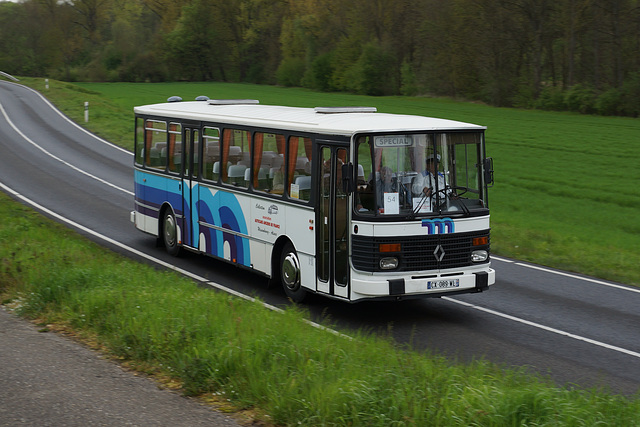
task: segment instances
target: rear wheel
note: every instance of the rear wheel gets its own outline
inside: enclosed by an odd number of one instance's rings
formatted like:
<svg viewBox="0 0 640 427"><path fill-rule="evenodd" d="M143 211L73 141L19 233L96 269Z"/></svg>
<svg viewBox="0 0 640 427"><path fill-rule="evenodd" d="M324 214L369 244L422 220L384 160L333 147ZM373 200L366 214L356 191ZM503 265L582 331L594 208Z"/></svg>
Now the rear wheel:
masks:
<svg viewBox="0 0 640 427"><path fill-rule="evenodd" d="M301 285L300 274L300 265L297 253L291 243L286 243L282 251L280 258L280 278L286 295L294 302L299 303L304 300L308 293Z"/></svg>
<svg viewBox="0 0 640 427"><path fill-rule="evenodd" d="M177 231L177 225L175 217L171 209L167 209L163 215L162 224L162 236L163 240L166 250L169 254L173 256L177 256L180 252L180 248L178 244Z"/></svg>

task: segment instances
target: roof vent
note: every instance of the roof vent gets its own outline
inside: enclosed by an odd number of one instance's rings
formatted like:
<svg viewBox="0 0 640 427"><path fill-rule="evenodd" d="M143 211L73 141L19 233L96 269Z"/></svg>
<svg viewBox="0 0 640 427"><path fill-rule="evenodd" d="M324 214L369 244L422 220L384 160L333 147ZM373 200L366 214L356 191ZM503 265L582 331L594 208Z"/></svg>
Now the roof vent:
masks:
<svg viewBox="0 0 640 427"><path fill-rule="evenodd" d="M213 105L254 105L259 104L259 100L245 99L212 99L208 101L208 104Z"/></svg>
<svg viewBox="0 0 640 427"><path fill-rule="evenodd" d="M377 112L377 107L316 107L315 110L316 113L326 114L347 113L373 113Z"/></svg>
<svg viewBox="0 0 640 427"><path fill-rule="evenodd" d="M197 101L208 101L209 99L209 97L204 95L201 95L197 97L194 99Z"/></svg>
<svg viewBox="0 0 640 427"><path fill-rule="evenodd" d="M182 98L178 96L172 96L167 99L167 102L181 102L182 100Z"/></svg>

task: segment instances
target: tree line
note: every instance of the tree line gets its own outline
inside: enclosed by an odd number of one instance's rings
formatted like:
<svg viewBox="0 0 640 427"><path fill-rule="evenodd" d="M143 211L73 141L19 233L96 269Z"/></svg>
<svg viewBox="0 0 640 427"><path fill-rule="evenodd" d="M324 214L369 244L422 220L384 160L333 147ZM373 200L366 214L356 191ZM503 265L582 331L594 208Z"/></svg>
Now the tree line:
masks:
<svg viewBox="0 0 640 427"><path fill-rule="evenodd" d="M301 86L323 91L346 91L370 95L435 95L477 100L493 105L575 111L611 115L640 116L640 0L62 0L22 0L18 3L0 2L0 70L16 75L45 76L70 81L220 81Z"/></svg>

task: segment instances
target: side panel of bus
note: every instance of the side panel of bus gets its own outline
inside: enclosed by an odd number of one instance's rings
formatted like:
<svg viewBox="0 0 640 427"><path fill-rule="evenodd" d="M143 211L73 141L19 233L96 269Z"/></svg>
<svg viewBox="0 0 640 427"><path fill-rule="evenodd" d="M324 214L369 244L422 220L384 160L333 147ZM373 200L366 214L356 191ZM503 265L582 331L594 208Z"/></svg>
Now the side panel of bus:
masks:
<svg viewBox="0 0 640 427"><path fill-rule="evenodd" d="M284 236L291 240L300 258L301 270L301 279L304 286L315 291L314 222L314 212L312 208L298 206L291 204L200 184L196 184L192 189L192 194L199 194L192 215L197 219L199 232L196 249L200 251L259 271L271 276L272 257L275 245L278 239Z"/></svg>
<svg viewBox="0 0 640 427"><path fill-rule="evenodd" d="M171 177L141 170L134 170L134 177L135 183L136 227L141 230L157 236L159 231L159 220L160 210L165 202L171 205L177 218L181 218L183 214L182 207L181 180L177 177Z"/></svg>

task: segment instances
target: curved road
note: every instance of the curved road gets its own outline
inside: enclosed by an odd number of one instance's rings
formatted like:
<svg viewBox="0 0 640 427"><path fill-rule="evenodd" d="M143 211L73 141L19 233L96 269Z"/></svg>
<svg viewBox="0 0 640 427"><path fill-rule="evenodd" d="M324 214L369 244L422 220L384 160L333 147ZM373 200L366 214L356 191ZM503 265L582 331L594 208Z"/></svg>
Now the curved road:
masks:
<svg viewBox="0 0 640 427"><path fill-rule="evenodd" d="M550 377L560 386L601 387L617 393L632 395L640 391L640 289L545 268L508 259L494 258L493 266L497 273L497 282L487 293L393 303L368 302L351 305L318 298L307 305L315 318L328 315L342 328L391 331L397 341L464 361L483 358L509 366L521 366ZM93 136L69 121L36 92L12 83L0 82L0 188L18 199L67 224L100 243L138 259L174 267L211 286L248 295L258 295L264 301L276 307L289 304L281 291L267 288L265 279L205 257L189 255L177 259L170 257L160 248L156 248L154 239L136 231L128 219L133 206L133 160L131 154Z"/></svg>

